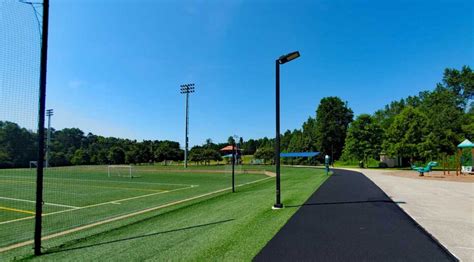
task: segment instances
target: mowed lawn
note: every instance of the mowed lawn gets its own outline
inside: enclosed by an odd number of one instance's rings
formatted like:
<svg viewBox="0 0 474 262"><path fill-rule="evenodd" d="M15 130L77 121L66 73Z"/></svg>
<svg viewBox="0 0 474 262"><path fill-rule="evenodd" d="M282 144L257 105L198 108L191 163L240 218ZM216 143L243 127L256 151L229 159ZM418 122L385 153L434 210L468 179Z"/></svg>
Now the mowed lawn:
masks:
<svg viewBox="0 0 474 262"><path fill-rule="evenodd" d="M196 186L178 191L181 199L187 199L204 194L205 196L125 219L120 220L45 241L43 245L46 255L36 258L31 256L31 246L20 248L0 254L6 260L18 259L79 260L96 260L119 261L155 259L164 260L251 260L296 211L299 207L289 207L282 210L270 210L274 200L275 188L274 179L255 174L240 174L236 176L237 192L233 193L226 189L230 184L230 176L224 172L224 174L197 174L169 173L161 179L169 184L190 185ZM282 169L282 199L285 205L296 206L301 205L323 182L326 178L322 169L306 168L286 168ZM110 209L119 214L120 207L126 208L127 212L143 209L150 206L149 197L144 197L142 201L131 201L125 205L104 205L100 209ZM70 215L62 219L71 219L72 214L80 214L81 210L74 210L66 213ZM139 189L154 190L174 190L150 187L138 187ZM158 200L169 194L158 194L153 202L159 205ZM148 179L144 175L136 181L144 182ZM161 203L170 203L174 199L166 199ZM205 194L216 190L220 192L210 195ZM61 223L61 217L57 216L57 223ZM78 205L86 204L79 201ZM145 205L140 202L149 203Z"/></svg>

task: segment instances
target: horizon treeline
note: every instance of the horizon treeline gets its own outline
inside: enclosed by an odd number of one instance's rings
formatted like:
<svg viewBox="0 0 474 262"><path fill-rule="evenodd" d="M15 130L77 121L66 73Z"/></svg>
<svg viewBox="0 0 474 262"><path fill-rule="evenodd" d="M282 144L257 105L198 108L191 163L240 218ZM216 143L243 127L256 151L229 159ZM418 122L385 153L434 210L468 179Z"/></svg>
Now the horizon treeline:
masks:
<svg viewBox="0 0 474 262"><path fill-rule="evenodd" d="M179 147L179 143L167 140L146 140L139 142L135 140L125 139L95 135L91 133L86 134L78 128L65 128L61 130L51 129L51 140L49 154L49 165L54 166L110 164L132 164L156 162L167 160L179 160L183 158L183 152ZM4 122L0 121L0 167L27 167L30 161L35 161L37 158L37 134L34 132L21 127L18 124L6 121Z"/></svg>
<svg viewBox="0 0 474 262"><path fill-rule="evenodd" d="M459 143L466 139L474 140L474 74L469 66L463 66L460 70L447 68L444 72L441 82L436 85L432 91L422 91L417 95L404 98L394 101L372 114L359 114L354 121L352 111L346 102L337 97L327 97L322 99L316 111L316 117L311 117L303 124L301 129L288 130L281 136L282 146L282 151L321 151L321 157L327 154L335 160L352 161L362 161L366 163L371 159L379 160L380 153L404 160L403 165L417 161L441 160L445 156L454 154ZM301 163L307 162L303 159L297 160Z"/></svg>
<svg viewBox="0 0 474 262"><path fill-rule="evenodd" d="M424 91L416 95L394 101L372 114L360 114L354 120L354 113L347 103L336 97L326 97L320 100L314 117L309 117L299 129L287 130L281 135L281 152L297 152L320 151L322 156L329 155L335 160L349 161L353 160L366 162L370 159L377 159L381 153L414 161L426 161L440 158L454 153L457 145L464 139L474 140L474 74L469 66L464 66L459 70L446 68L441 82L436 85L432 91ZM78 128L65 128L61 130L52 129L49 159L50 166L101 164L135 164L161 162L165 160L180 161L184 159L184 152L180 147L179 142L166 140L147 140L141 141L96 135L90 133L86 134ZM37 158L37 136L35 132L22 128L18 124L6 121L0 121L0 168L11 167L26 167ZM234 137L229 137L228 141L221 143L213 143L209 137L203 145L192 147L189 153L189 160L198 163L208 163L222 160L219 149L234 142L242 149L244 154L272 162L274 155L274 138L265 138L233 141ZM308 163L307 159L294 159L300 164Z"/></svg>
<svg viewBox="0 0 474 262"><path fill-rule="evenodd" d="M381 153L394 158L401 158L404 165L418 161L439 160L456 152L458 144L465 139L474 140L474 74L469 66L463 66L460 70L447 68L443 74L442 80L430 91L423 91L414 96L410 96L394 101L372 114L360 114L354 119L353 111L346 102L337 97L326 97L321 100L318 106L314 117L310 117L305 121L300 129L286 130L281 136L281 152L301 152L316 151L320 152L319 161L327 154L334 160L340 160L348 162L357 162L361 161L367 164L371 159L378 160ZM274 156L273 145L274 139L270 139L263 147L257 147L255 154L256 158L272 160ZM285 163L291 162L301 164L311 162L306 159L300 158L292 160L283 159Z"/></svg>

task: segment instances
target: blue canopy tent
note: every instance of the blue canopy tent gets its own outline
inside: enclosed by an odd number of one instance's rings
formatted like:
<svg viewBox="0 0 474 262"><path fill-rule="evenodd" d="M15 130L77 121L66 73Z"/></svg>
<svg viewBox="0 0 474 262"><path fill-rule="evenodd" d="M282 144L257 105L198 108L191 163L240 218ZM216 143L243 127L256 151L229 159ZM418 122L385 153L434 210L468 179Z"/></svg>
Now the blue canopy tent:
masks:
<svg viewBox="0 0 474 262"><path fill-rule="evenodd" d="M321 153L319 152L289 152L287 153L280 153L280 157L285 158L303 157L314 157L319 155Z"/></svg>
<svg viewBox="0 0 474 262"><path fill-rule="evenodd" d="M283 152L285 153L280 153L280 157L283 158L292 158L303 157L312 158L317 156L320 155L320 152ZM292 163L290 164L293 164L293 160L291 161Z"/></svg>

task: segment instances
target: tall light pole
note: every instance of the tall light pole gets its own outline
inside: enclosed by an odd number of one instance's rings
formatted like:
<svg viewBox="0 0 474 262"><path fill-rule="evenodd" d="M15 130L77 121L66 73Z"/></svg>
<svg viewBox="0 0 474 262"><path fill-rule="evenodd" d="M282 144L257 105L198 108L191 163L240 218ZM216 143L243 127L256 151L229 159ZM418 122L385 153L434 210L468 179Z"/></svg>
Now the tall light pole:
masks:
<svg viewBox="0 0 474 262"><path fill-rule="evenodd" d="M194 83L190 84L185 84L181 85L180 93L185 94L185 148L184 163L184 167L187 168L188 162L188 144L189 140L188 138L188 134L189 128L188 130L189 124L189 106L188 108L189 102L189 95L190 93L194 93L195 90Z"/></svg>
<svg viewBox="0 0 474 262"><path fill-rule="evenodd" d="M232 144L232 192L235 192L235 169L236 159L238 147L236 147L236 141L240 138L236 135L234 135L233 138L234 138Z"/></svg>
<svg viewBox="0 0 474 262"><path fill-rule="evenodd" d="M277 209L283 208L283 204L281 202L280 174L280 65L286 63L299 57L300 53L296 51L282 56L275 61L276 69L276 125L275 148L275 154L276 176L276 202L272 208Z"/></svg>
<svg viewBox="0 0 474 262"><path fill-rule="evenodd" d="M50 152L51 132L51 116L55 115L54 114L53 109L50 109L46 110L46 115L48 118L48 125L47 136L46 153L46 168L50 167L49 166Z"/></svg>

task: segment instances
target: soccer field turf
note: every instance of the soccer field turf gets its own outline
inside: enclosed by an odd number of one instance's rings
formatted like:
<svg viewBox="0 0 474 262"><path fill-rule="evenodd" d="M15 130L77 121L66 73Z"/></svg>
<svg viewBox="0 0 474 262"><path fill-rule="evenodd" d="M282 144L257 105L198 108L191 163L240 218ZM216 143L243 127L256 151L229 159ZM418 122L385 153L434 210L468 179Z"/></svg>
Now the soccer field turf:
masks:
<svg viewBox="0 0 474 262"><path fill-rule="evenodd" d="M236 175L237 190L235 194L230 192L230 175L225 167L214 166L205 171L200 168L193 169L190 174L169 168L149 167L139 168L141 177L135 180L125 180L118 178L108 179L104 167L80 167L81 172L76 172L75 181L90 180L96 184L112 183L121 187L155 190L178 190L167 193L154 195L114 204L106 199L99 203L110 203L81 210L75 210L64 208L45 216L45 230L69 233L42 241L45 255L36 258L32 254L32 244L4 252L0 252L0 261L26 259L64 261L76 260L89 261L107 261L180 260L203 261L215 260L249 261L255 256L307 199L327 178L322 169L282 167L282 200L286 208L277 211L270 209L275 200L275 179L264 175L243 173ZM11 236L15 240L16 222L12 222L10 227L3 227ZM30 227L24 235L25 239L31 239L33 234L32 219ZM66 180L64 186L70 189L70 193L81 188L71 189L74 181ZM59 177L50 169L45 182ZM153 179L156 185L138 186L139 182L152 183ZM28 177L33 175L21 174L27 170L18 170L16 175ZM273 170L271 166L258 166L260 170ZM110 221L88 228L83 228L102 221ZM148 192L134 192L138 196L146 196ZM115 208L119 206L128 207L127 211ZM89 192L97 192L99 188L91 188ZM84 230L68 232L68 228ZM129 214L136 215L115 220ZM108 192L108 187L98 191ZM248 171L249 167L245 166L241 169ZM174 186L164 189L160 186ZM52 231L43 235L50 236ZM84 212L81 219L80 212Z"/></svg>
<svg viewBox="0 0 474 262"><path fill-rule="evenodd" d="M130 179L125 177L107 177L107 166L85 166L83 167L69 167L45 169L44 181L43 236L52 234L136 212L189 199L228 188L231 184L231 178L224 166L212 168L214 172L188 172L184 173L179 170L164 170L160 167L146 166L133 168L133 175L139 177ZM0 170L0 248L33 238L34 226L35 196L36 178L34 169L12 169L8 170ZM261 174L236 174L236 186L269 178Z"/></svg>

